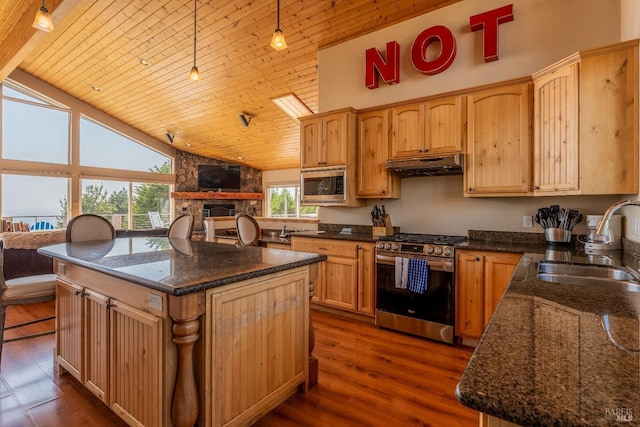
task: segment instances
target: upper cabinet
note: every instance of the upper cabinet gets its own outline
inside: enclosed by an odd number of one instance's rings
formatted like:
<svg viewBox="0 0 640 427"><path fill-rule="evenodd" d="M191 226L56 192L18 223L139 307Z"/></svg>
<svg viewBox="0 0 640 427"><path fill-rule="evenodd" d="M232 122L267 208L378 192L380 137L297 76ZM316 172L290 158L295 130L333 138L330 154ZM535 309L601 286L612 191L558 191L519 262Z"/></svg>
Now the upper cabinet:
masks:
<svg viewBox="0 0 640 427"><path fill-rule="evenodd" d="M578 145L579 105L578 68L577 57L573 56L571 60L558 64L532 76L534 84L534 163L533 191L535 195L553 195L576 194L579 188L578 161L579 149Z"/></svg>
<svg viewBox="0 0 640 427"><path fill-rule="evenodd" d="M467 143L464 166L464 196L519 196L528 195L530 184L531 102L531 84L528 80L493 86L467 95Z"/></svg>
<svg viewBox="0 0 640 427"><path fill-rule="evenodd" d="M357 195L361 198L399 198L400 186L399 178L389 174L386 167L386 162L389 157L389 148L390 144L389 137L390 130L389 109L358 113L358 188Z"/></svg>
<svg viewBox="0 0 640 427"><path fill-rule="evenodd" d="M533 195L604 194L635 194L639 192L638 182L638 39L606 47L580 52L533 75L535 89L534 162Z"/></svg>
<svg viewBox="0 0 640 427"><path fill-rule="evenodd" d="M442 154L460 153L462 146L462 127L463 119L462 96L452 96L418 103L398 106L391 109L392 122L391 145L391 158L397 159L401 158L431 156Z"/></svg>
<svg viewBox="0 0 640 427"><path fill-rule="evenodd" d="M311 168L337 166L342 166L354 161L356 137L356 115L354 110L349 109L300 118L301 142L301 168Z"/></svg>

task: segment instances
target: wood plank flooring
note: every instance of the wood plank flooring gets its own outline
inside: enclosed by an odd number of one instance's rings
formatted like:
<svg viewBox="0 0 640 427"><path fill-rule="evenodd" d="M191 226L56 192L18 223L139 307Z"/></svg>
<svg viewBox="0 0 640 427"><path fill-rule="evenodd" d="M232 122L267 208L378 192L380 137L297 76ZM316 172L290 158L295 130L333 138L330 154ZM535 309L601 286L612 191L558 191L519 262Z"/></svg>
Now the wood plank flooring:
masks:
<svg viewBox="0 0 640 427"><path fill-rule="evenodd" d="M255 424L260 427L315 426L431 426L478 426L478 413L459 404L454 397L455 386L472 352L469 348L443 344L377 328L373 325L320 312L312 313L316 332L316 348L314 352L320 363L319 384L306 394L296 394ZM46 426L123 426L127 425L69 375L58 378L53 371L54 335L4 344L0 377L0 427ZM31 318L32 314L52 313L54 309L53 301L31 306L28 311L18 307L10 307L7 314L7 325Z"/></svg>

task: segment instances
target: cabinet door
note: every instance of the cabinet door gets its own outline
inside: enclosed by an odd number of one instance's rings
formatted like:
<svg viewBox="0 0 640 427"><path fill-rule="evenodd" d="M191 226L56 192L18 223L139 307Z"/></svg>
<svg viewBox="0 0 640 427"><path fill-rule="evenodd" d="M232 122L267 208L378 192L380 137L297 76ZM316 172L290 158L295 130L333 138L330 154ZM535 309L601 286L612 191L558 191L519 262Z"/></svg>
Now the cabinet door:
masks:
<svg viewBox="0 0 640 427"><path fill-rule="evenodd" d="M396 158L420 156L424 153L425 129L425 112L423 103L395 107L391 110L392 120L391 149L391 157Z"/></svg>
<svg viewBox="0 0 640 427"><path fill-rule="evenodd" d="M323 117L323 137L321 155L322 166L337 166L348 164L347 154L349 135L349 113L337 113L327 115Z"/></svg>
<svg viewBox="0 0 640 427"><path fill-rule="evenodd" d="M534 195L557 195L576 194L579 188L578 127L578 63L575 62L565 66L534 77L534 178L533 185Z"/></svg>
<svg viewBox="0 0 640 427"><path fill-rule="evenodd" d="M357 311L357 282L358 278L357 269L357 259L351 259L329 256L325 263L325 273L323 295L323 302L325 305L352 311Z"/></svg>
<svg viewBox="0 0 640 427"><path fill-rule="evenodd" d="M110 321L111 339L110 343L111 373L110 380L111 409L130 425L163 425L162 410L163 382L161 381L163 364L162 333L162 319L126 305L116 300L112 300Z"/></svg>
<svg viewBox="0 0 640 427"><path fill-rule="evenodd" d="M359 115L358 158L359 165L358 182L358 196L365 198L391 198L398 197L399 191L399 183L396 177L392 177L387 171L386 162L389 156L389 110L384 110L363 113Z"/></svg>
<svg viewBox="0 0 640 427"><path fill-rule="evenodd" d="M358 286L357 290L358 300L358 311L364 314L373 316L375 313L375 259L374 244L362 243L358 245Z"/></svg>
<svg viewBox="0 0 640 427"><path fill-rule="evenodd" d="M84 368L83 364L84 352L84 329L83 325L84 311L83 299L84 291L83 287L58 279L56 287L57 296L56 303L56 360L59 366L71 374L80 382L84 384Z"/></svg>
<svg viewBox="0 0 640 427"><path fill-rule="evenodd" d="M490 196L494 195L509 196L521 196L528 193L530 185L530 105L530 84L525 83L480 91L469 95L467 100L468 134L464 176L465 182L465 196Z"/></svg>
<svg viewBox="0 0 640 427"><path fill-rule="evenodd" d="M108 405L109 391L109 312L108 308L109 298L90 290L86 290L84 299L85 311L84 321L85 335L85 385L91 392Z"/></svg>
<svg viewBox="0 0 640 427"><path fill-rule="evenodd" d="M521 257L521 254L501 253L491 253L484 256L484 293L483 330L488 323L505 291L513 273Z"/></svg>
<svg viewBox="0 0 640 427"><path fill-rule="evenodd" d="M463 337L474 338L480 338L483 331L483 282L484 278L483 265L483 258L481 253L476 251L465 251L459 250L456 254L456 335Z"/></svg>
<svg viewBox="0 0 640 427"><path fill-rule="evenodd" d="M429 154L433 154L456 153L461 151L462 147L462 99L459 95L451 97L430 101L425 104L425 112L426 116L425 127L425 146L424 151Z"/></svg>
<svg viewBox="0 0 640 427"><path fill-rule="evenodd" d="M300 137L301 143L301 148L300 152L301 156L301 167L304 168L317 167L322 165L321 151L322 149L322 117L311 117L301 120L300 129L301 133Z"/></svg>
<svg viewBox="0 0 640 427"><path fill-rule="evenodd" d="M581 194L637 194L639 190L639 159L638 81L638 41L634 40L594 51L583 56L580 66L580 162L581 166L580 187Z"/></svg>

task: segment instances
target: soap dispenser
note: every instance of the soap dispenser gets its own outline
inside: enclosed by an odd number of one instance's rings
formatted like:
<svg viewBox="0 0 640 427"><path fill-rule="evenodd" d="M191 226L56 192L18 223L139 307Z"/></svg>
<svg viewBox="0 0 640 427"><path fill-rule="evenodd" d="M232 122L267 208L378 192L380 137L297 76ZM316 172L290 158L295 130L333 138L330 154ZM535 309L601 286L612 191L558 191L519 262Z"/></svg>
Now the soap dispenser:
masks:
<svg viewBox="0 0 640 427"><path fill-rule="evenodd" d="M288 237L288 235L286 231L286 225L283 225L281 232L279 236L280 238L284 238Z"/></svg>

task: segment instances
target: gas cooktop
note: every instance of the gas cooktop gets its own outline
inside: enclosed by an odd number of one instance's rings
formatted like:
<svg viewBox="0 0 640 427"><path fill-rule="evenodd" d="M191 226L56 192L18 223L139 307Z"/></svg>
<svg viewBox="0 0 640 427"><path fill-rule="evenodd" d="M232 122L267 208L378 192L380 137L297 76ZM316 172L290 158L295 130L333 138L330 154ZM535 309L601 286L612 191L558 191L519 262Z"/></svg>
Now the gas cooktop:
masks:
<svg viewBox="0 0 640 427"><path fill-rule="evenodd" d="M455 236L441 235L425 234L403 233L397 233L389 236L380 236L378 240L383 241L388 241L404 243L431 244L434 245L453 245L467 241L467 236Z"/></svg>

